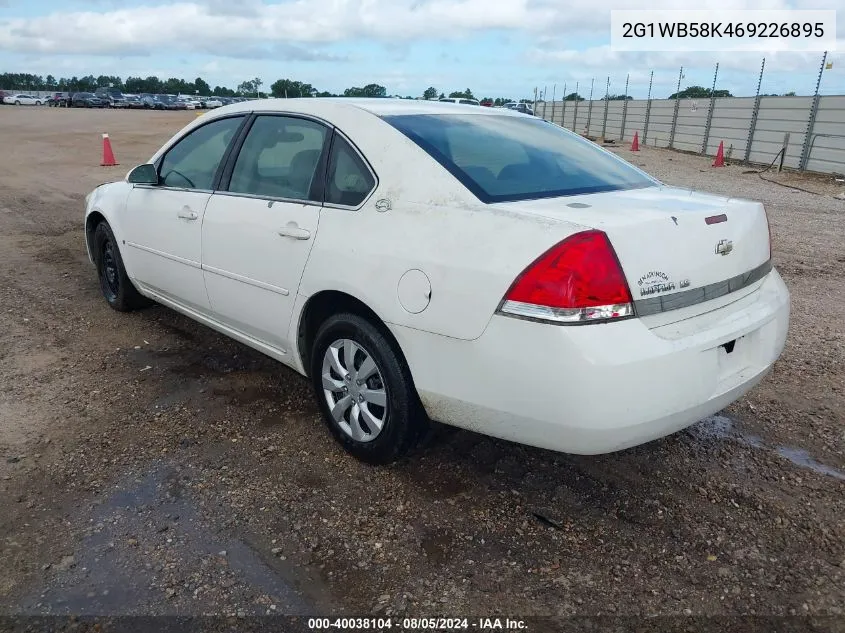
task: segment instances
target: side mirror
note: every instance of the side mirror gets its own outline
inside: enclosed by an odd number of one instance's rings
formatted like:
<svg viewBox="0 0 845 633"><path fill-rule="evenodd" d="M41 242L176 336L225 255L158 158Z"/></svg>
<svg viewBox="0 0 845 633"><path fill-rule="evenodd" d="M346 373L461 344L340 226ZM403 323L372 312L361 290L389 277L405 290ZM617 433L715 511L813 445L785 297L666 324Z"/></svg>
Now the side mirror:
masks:
<svg viewBox="0 0 845 633"><path fill-rule="evenodd" d="M152 164L143 164L136 167L128 174L127 181L130 183L136 184L159 185L159 178L156 167Z"/></svg>

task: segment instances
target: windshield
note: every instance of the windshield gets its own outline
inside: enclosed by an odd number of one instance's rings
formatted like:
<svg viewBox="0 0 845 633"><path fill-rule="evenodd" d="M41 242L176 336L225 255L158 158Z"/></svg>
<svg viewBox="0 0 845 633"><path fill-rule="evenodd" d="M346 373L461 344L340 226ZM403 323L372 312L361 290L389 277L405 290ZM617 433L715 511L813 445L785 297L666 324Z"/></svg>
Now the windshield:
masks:
<svg viewBox="0 0 845 633"><path fill-rule="evenodd" d="M446 115L403 115L385 116L384 120L403 133L447 169L483 202L488 203L535 199L640 188L658 185L655 180L626 162L589 141L560 127L539 119L502 115L452 114Z"/></svg>

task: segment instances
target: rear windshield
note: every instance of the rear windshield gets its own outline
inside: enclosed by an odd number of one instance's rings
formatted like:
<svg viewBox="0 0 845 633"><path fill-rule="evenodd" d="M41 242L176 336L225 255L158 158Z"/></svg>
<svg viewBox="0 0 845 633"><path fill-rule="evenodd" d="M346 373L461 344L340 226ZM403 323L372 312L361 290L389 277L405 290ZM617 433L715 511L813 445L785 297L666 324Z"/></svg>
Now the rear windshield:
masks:
<svg viewBox="0 0 845 633"><path fill-rule="evenodd" d="M407 136L447 169L483 202L488 203L546 198L657 186L657 182L642 172L591 142L541 119L500 115L450 114L446 115L401 115L385 116L384 120Z"/></svg>

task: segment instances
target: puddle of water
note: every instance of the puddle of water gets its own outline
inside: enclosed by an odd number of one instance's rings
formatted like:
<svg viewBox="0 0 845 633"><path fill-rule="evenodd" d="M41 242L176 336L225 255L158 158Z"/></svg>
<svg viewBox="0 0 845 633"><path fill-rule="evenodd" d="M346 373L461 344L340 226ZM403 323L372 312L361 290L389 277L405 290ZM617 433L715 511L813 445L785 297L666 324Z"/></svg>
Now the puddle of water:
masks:
<svg viewBox="0 0 845 633"><path fill-rule="evenodd" d="M185 485L188 474L176 466L160 465L143 476L126 480L89 512L77 518L92 526L69 564L54 566L44 584L17 606L22 615L81 615L115 616L139 614L180 615L191 613L216 613L225 607L215 603L215 585L225 573L227 590L248 616L264 615L267 606L252 602L256 596L269 596L276 607L274 614L312 615L332 602L328 594L303 577L302 570L258 551L248 541L221 533L204 519ZM204 592L193 594L193 587L174 585L178 592L173 601L162 585L162 566L173 564L189 567L175 578L184 581L197 577L203 579L196 585L211 584L212 590L207 599ZM165 552L164 556L149 558L144 554L152 549Z"/></svg>
<svg viewBox="0 0 845 633"><path fill-rule="evenodd" d="M776 448L768 447L759 436L743 433L736 428L735 420L725 415L717 414L708 417L688 429L688 431L695 439L704 441L711 440L734 440L745 445L760 449L773 450L783 457L788 459L797 466L811 470L817 473L827 475L845 481L845 472L836 469L820 463L802 449L781 446Z"/></svg>
<svg viewBox="0 0 845 633"><path fill-rule="evenodd" d="M801 467L806 468L818 473L831 476L841 480L845 480L845 473L836 469L820 463L814 459L805 450L789 447L779 447L777 450L778 454L788 459L793 463Z"/></svg>

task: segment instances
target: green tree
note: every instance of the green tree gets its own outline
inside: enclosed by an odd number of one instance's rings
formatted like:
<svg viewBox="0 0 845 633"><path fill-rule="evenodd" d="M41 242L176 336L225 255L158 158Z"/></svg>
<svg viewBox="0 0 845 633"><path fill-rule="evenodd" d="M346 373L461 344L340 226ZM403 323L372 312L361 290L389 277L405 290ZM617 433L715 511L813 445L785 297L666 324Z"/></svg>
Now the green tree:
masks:
<svg viewBox="0 0 845 633"><path fill-rule="evenodd" d="M475 99L471 90L471 89L467 88L464 92L455 91L449 94L449 98L458 98L471 99Z"/></svg>
<svg viewBox="0 0 845 633"><path fill-rule="evenodd" d="M438 94L436 88L430 87L425 90L423 94L423 98L427 100L436 99Z"/></svg>
<svg viewBox="0 0 845 633"><path fill-rule="evenodd" d="M279 79L270 86L272 96L279 98L288 98L309 97L318 96L317 90L310 84L289 79Z"/></svg>
<svg viewBox="0 0 845 633"><path fill-rule="evenodd" d="M198 76L193 83L195 91L204 96L210 95L211 91L210 85Z"/></svg>
<svg viewBox="0 0 845 633"><path fill-rule="evenodd" d="M362 88L360 87L355 87L344 89L344 97L368 97L372 98L377 97L386 97L387 93L386 88L378 84L368 84Z"/></svg>
<svg viewBox="0 0 845 633"><path fill-rule="evenodd" d="M566 101L582 101L586 100L579 94L575 92L573 92L569 94L563 99Z"/></svg>
<svg viewBox="0 0 845 633"><path fill-rule="evenodd" d="M246 80L237 85L237 93L242 96L249 96L255 92L256 90L253 80Z"/></svg>
<svg viewBox="0 0 845 633"><path fill-rule="evenodd" d="M671 99L685 98L698 99L710 98L712 91L712 96L716 98L730 97L734 96L727 90L719 90L711 91L711 89L700 86L690 86L679 92L671 94L668 98Z"/></svg>

